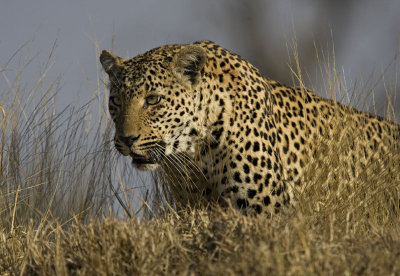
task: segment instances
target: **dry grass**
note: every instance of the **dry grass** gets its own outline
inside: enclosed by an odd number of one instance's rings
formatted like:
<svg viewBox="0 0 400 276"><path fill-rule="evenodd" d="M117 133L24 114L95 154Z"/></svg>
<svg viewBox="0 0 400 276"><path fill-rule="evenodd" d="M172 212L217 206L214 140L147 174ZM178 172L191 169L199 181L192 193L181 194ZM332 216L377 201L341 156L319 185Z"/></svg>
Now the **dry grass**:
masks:
<svg viewBox="0 0 400 276"><path fill-rule="evenodd" d="M150 205L151 197L143 196L140 206L130 205L125 179L133 176L126 173L111 149L109 124L103 113L99 117L100 123L90 127L87 118L92 103L78 110L69 107L62 112L56 112L53 103L58 89L56 81L44 89L42 83L45 73L36 76L34 83L22 84L22 75L28 63L23 63L21 68L15 70L13 80L0 69L8 91L0 102L5 112L0 123L1 132L0 143L0 275L199 275L310 275L314 274L345 275L359 274L380 275L400 275L400 214L399 209L400 187L389 170L382 170L381 175L374 174L373 167L363 173L349 185L343 177L332 183L327 174L333 171L339 176L346 169L341 167L339 157L347 145L339 137L335 143L321 141L321 151L308 168L303 180L304 191L298 195L299 203L296 207L271 218L244 216L230 208L222 209L217 206L192 210L177 211L148 206L168 206L161 201L163 191L155 190L155 205ZM111 197L110 182L115 178L124 190L123 196ZM113 203L114 198L121 202L130 218L123 219ZM391 164L400 164L400 152L393 152L386 161ZM328 83L343 86L335 72ZM294 75L301 81L301 73ZM400 174L400 169L395 165L394 169Z"/></svg>
<svg viewBox="0 0 400 276"><path fill-rule="evenodd" d="M12 235L2 237L4 243L1 247L2 268L9 273L25 273L29 275L165 275L179 274L220 275L293 275L328 274L337 275L350 274L395 275L400 273L400 238L398 217L389 223L381 225L364 217L349 218L345 221L335 220L343 213L331 212L329 216L298 211L286 216L279 215L273 219L246 217L233 210L222 210L218 208L212 208L208 210L187 210L179 214L168 214L152 220L139 221L135 219L121 221L109 217L102 221L94 221L87 225L75 222L71 227L64 229L55 223L49 224L39 232L31 226L19 229Z"/></svg>

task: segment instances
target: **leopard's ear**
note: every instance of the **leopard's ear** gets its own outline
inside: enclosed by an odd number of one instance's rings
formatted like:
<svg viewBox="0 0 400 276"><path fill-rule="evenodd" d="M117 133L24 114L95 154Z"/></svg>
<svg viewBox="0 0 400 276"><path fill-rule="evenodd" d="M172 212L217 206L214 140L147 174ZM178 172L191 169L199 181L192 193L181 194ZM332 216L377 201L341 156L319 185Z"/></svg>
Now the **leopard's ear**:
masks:
<svg viewBox="0 0 400 276"><path fill-rule="evenodd" d="M124 60L124 59L112 54L112 53L106 50L103 50L99 58L103 68L104 68L105 72L110 76L116 76L119 71Z"/></svg>
<svg viewBox="0 0 400 276"><path fill-rule="evenodd" d="M182 82L194 87L198 84L201 78L202 74L202 69L203 69L207 59L207 55L205 50L201 47L196 45L187 45L182 48L179 53L175 56L174 61L174 72L176 75Z"/></svg>

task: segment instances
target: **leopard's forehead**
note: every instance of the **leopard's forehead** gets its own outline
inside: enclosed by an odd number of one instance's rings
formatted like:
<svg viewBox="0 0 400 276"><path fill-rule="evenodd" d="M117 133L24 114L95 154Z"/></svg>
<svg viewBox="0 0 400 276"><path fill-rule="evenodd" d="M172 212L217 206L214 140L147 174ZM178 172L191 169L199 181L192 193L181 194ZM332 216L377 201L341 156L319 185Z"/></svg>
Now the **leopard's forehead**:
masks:
<svg viewBox="0 0 400 276"><path fill-rule="evenodd" d="M140 95L143 90L148 91L162 85L162 81L165 80L165 76L169 74L171 62L173 61L173 56L178 52L181 47L180 45L166 45L151 50L124 61L121 67L120 73L117 77L117 81L120 86L118 90L129 98Z"/></svg>

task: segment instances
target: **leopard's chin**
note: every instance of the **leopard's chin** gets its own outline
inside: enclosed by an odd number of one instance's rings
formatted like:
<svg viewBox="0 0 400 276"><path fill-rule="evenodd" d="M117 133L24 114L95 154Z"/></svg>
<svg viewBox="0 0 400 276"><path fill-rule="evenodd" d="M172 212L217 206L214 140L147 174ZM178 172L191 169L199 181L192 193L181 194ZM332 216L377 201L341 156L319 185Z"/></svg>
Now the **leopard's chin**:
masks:
<svg viewBox="0 0 400 276"><path fill-rule="evenodd" d="M159 166L159 164L151 163L136 163L132 161L132 165L137 169L143 171L152 171L156 170Z"/></svg>

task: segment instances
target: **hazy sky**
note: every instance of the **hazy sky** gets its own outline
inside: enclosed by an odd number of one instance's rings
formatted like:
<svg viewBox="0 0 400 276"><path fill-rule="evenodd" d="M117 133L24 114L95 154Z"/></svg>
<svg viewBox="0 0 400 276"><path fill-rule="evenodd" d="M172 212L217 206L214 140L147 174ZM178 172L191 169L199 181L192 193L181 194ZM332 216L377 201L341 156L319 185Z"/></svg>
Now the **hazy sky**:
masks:
<svg viewBox="0 0 400 276"><path fill-rule="evenodd" d="M292 37L292 28L296 31L300 55L308 56L315 50L304 42L316 39L324 45L330 44L332 30L336 51L336 63L344 68L348 80L367 79L373 71L378 75L390 62L399 50L400 20L400 1L396 0L375 1L371 0L337 1L297 0L265 1L243 1L225 0L221 1L143 0L106 1L102 0L63 1L53 0L0 0L0 67L3 67L15 51L27 41L34 38L29 51L31 56L35 58L29 69L35 71L35 64L41 64L50 51L55 40L56 48L53 60L54 64L48 74L47 80L51 81L62 74L62 89L59 96L64 104L72 102L78 91L81 98L88 99L96 87L97 75L100 70L95 45L96 40L101 49L109 48L114 37L114 51L121 56L132 56L157 46L168 43L183 43L206 39L210 39L250 60L266 75L284 82L288 76L286 44ZM316 70L312 62L304 64L311 73ZM4 79L0 77L0 90L5 88ZM11 69L22 59L22 56L9 66ZM13 71L5 71L7 77L12 78ZM257 47L261 49L263 56L257 51ZM25 76L29 79L31 70Z"/></svg>

